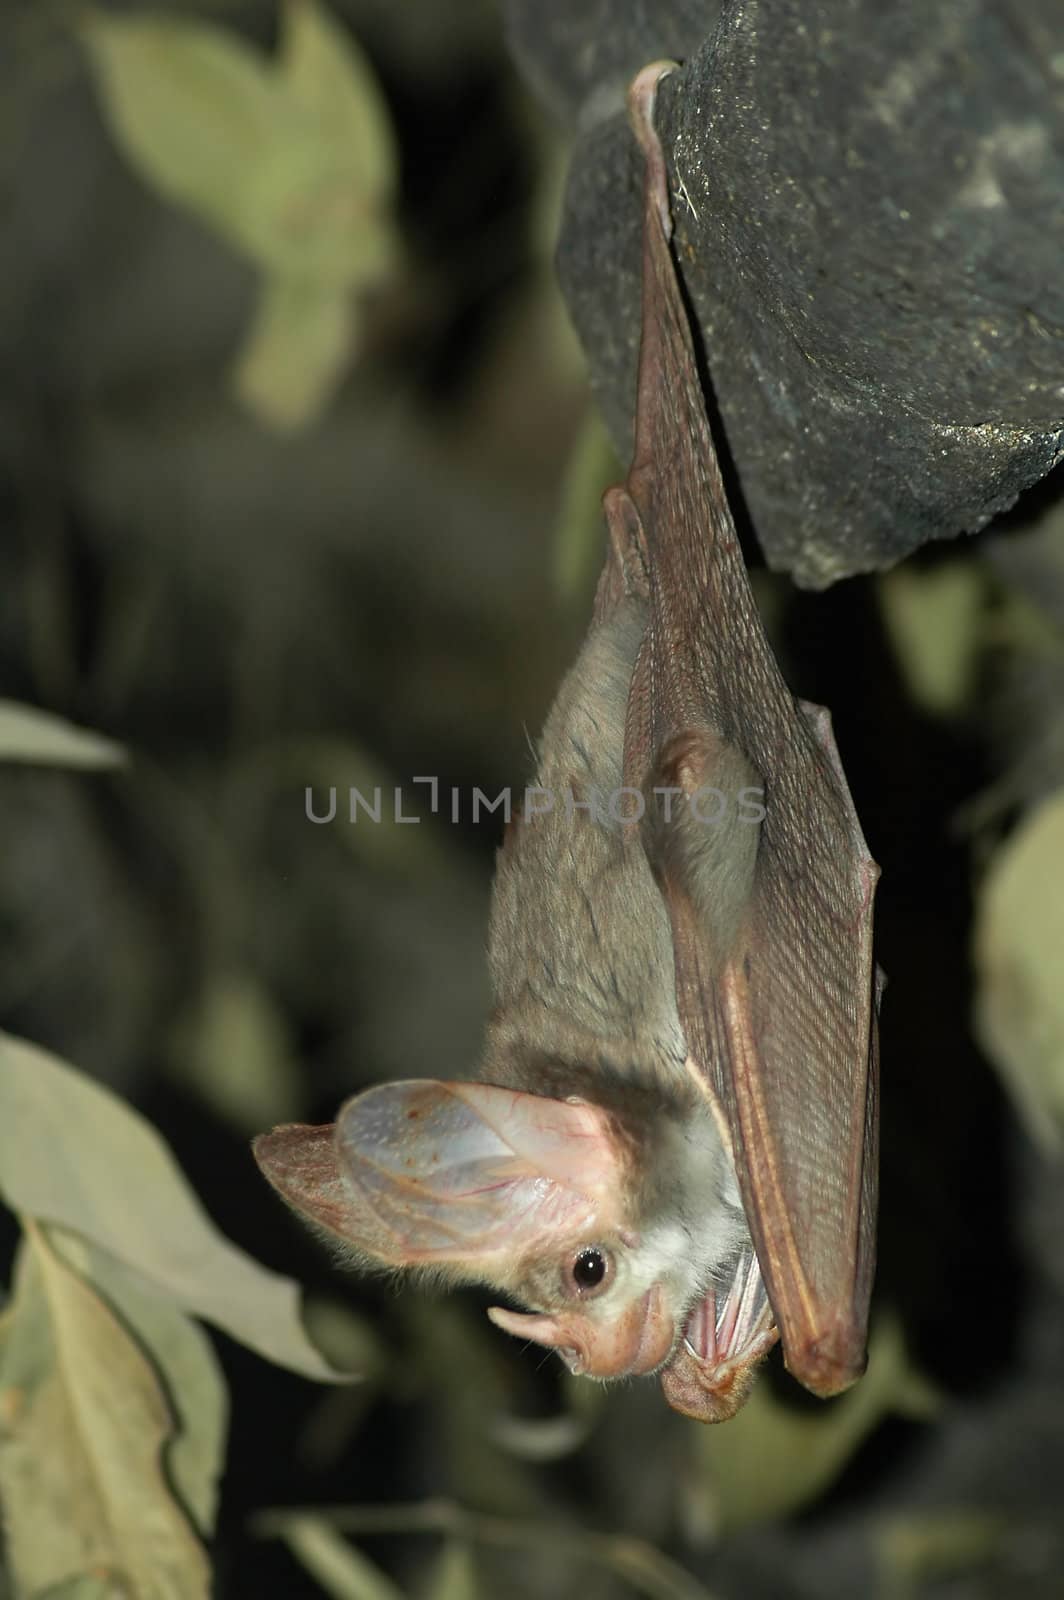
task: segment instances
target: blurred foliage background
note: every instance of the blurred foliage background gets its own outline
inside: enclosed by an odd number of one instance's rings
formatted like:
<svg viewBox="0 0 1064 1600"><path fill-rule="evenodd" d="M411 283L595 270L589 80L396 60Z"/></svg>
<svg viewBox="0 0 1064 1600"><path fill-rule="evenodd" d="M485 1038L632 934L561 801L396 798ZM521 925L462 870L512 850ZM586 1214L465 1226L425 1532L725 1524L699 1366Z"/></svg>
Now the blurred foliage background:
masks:
<svg viewBox="0 0 1064 1600"><path fill-rule="evenodd" d="M601 544L597 496L615 474L550 269L566 151L509 66L500 19L490 0L301 0L81 7L13 0L0 19L0 157L5 243L0 256L0 695L95 730L129 752L123 767L77 773L0 717L0 1022L116 1092L162 1132L217 1227L261 1262L306 1284L308 1326L332 1361L363 1381L319 1388L263 1358L264 1339L187 1292L179 1304L229 1328L214 1344L226 1386L189 1378L108 1253L151 1277L146 1239L183 1205L131 1124L109 1165L92 1152L116 1113L56 1076L48 1115L10 1096L18 1054L0 1098L3 1274L29 1212L17 1294L0 1323L0 1401L28 1384L29 1319L61 1282L107 1355L117 1316L179 1416L225 1463L219 1504L189 1496L171 1459L165 1486L211 1549L214 1579L189 1558L174 1582L98 1576L48 1593L391 1597L560 1596L1051 1596L1064 1588L1064 1210L1057 1163L1064 1117L1064 518L1053 479L982 538L814 597L758 570L756 590L793 689L830 706L866 833L883 868L879 956L891 979L884 1010L883 1261L870 1374L848 1397L818 1406L774 1370L736 1423L706 1431L667 1412L652 1383L603 1392L489 1330L477 1293L447 1298L343 1275L268 1193L248 1154L248 1137L282 1119L329 1120L346 1095L385 1076L463 1076L475 1061L487 996L483 949L496 828L429 817L410 779L428 773L464 794L526 781L529 744L584 630ZM304 790L403 785L425 819L415 827L307 821ZM69 1198L31 1200L26 1152L58 1181L85 1171L147 1221L136 1251ZM0 1405L0 1475L11 1545L49 1542L54 1526L2 1442L18 1416Z"/></svg>

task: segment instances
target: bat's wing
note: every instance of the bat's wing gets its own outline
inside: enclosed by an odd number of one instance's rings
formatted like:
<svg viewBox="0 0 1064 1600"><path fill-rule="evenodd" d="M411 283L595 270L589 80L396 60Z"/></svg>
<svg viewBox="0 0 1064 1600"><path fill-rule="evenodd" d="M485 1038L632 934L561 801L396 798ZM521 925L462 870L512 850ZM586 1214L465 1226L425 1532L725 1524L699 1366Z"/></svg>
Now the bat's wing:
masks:
<svg viewBox="0 0 1064 1600"><path fill-rule="evenodd" d="M636 573L649 598L649 621L632 684L626 737L625 783L642 789L652 801L642 836L668 902L674 937L678 1002L690 1056L726 1123L748 1221L789 1368L810 1389L826 1395L844 1387L863 1370L868 1303L873 1272L876 1195L876 1057L871 904L878 872L864 842L838 757L827 712L795 702L779 674L753 599L717 465L688 322L669 245L671 229L663 154L652 125L653 97L661 66L643 71L632 89L633 120L647 156L643 321L634 460L625 484L606 497L615 572ZM707 792L726 795L724 815L694 801ZM738 795L763 792L740 816Z"/></svg>

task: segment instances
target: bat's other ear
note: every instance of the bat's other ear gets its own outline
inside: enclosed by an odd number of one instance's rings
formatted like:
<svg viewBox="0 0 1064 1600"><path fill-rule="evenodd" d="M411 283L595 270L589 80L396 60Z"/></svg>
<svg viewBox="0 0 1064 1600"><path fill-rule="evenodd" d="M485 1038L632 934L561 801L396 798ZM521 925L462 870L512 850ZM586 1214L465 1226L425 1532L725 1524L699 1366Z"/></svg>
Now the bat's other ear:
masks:
<svg viewBox="0 0 1064 1600"><path fill-rule="evenodd" d="M505 1281L526 1255L574 1233L595 1232L616 1224L622 1187L620 1150L607 1113L585 1102L551 1099L480 1084L414 1080L378 1086L346 1103L335 1125L282 1127L255 1140L255 1159L278 1191L310 1220L387 1266L449 1265L460 1274Z"/></svg>

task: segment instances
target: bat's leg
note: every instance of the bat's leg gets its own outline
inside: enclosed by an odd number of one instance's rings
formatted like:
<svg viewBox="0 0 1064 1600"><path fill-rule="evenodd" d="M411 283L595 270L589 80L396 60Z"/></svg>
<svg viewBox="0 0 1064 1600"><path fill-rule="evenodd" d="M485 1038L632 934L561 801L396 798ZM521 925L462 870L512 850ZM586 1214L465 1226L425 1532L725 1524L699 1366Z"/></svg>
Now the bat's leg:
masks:
<svg viewBox="0 0 1064 1600"><path fill-rule="evenodd" d="M616 485L605 492L602 503L607 525L612 560L621 575L624 594L647 598L649 561L646 534L636 506L624 485Z"/></svg>
<svg viewBox="0 0 1064 1600"><path fill-rule="evenodd" d="M796 700L796 704L806 723L810 728L819 748L829 763L839 794L848 816L858 857L858 868L869 906L880 874L878 865L874 862L863 835L834 735L831 713L828 709L808 701Z"/></svg>
<svg viewBox="0 0 1064 1600"><path fill-rule="evenodd" d="M646 808L643 826L644 849L667 895L680 894L690 903L707 944L719 963L727 957L752 892L765 798L764 784L743 753L708 727L680 729L665 742L644 785Z"/></svg>
<svg viewBox="0 0 1064 1600"><path fill-rule="evenodd" d="M833 771L843 787L848 785L835 739L831 713L829 709L812 702L799 699L796 704L810 727L818 745L830 761Z"/></svg>

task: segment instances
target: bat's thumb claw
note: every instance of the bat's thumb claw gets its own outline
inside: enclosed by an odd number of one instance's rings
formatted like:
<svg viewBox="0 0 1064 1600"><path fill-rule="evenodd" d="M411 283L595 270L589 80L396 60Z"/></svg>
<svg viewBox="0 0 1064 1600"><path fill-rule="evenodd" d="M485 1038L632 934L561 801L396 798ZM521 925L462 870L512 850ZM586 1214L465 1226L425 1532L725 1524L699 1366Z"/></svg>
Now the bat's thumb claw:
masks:
<svg viewBox="0 0 1064 1600"><path fill-rule="evenodd" d="M648 185L654 196L666 239L671 238L672 224L664 153L654 126L654 116L657 88L662 78L679 69L679 63L664 59L649 64L640 70L630 85L627 98L631 124L646 158Z"/></svg>
<svg viewBox="0 0 1064 1600"><path fill-rule="evenodd" d="M680 64L674 60L663 58L642 67L630 84L627 97L630 116L635 133L645 150L649 142L657 142L653 127L657 87L663 77L680 70Z"/></svg>
<svg viewBox="0 0 1064 1600"><path fill-rule="evenodd" d="M863 1341L856 1340L852 1327L833 1327L807 1343L793 1356L785 1353L786 1364L794 1376L810 1391L822 1398L828 1398L849 1389L864 1373L868 1361Z"/></svg>

